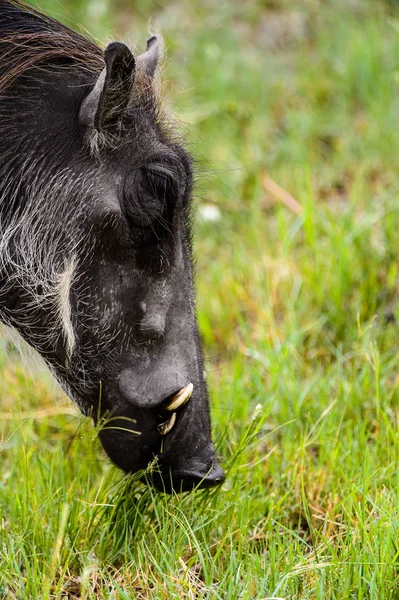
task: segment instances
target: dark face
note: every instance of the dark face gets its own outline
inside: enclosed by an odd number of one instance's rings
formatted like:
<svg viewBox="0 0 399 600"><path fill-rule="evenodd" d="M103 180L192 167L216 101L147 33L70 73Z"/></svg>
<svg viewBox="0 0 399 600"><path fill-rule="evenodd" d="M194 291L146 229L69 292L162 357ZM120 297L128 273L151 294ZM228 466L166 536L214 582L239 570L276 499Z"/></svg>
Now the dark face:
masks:
<svg viewBox="0 0 399 600"><path fill-rule="evenodd" d="M222 473L216 464L210 433L209 411L203 363L194 312L193 278L190 251L188 220L192 171L188 159L180 148L163 143L147 123L146 132L142 131L140 157L133 139L102 164L95 177L97 198L87 216L86 236L90 235L92 246L90 263L77 253L70 288L71 325L76 338L69 364L67 379L73 389L80 390L79 378L95 382L90 400L94 418L100 427L99 436L107 453L119 467L130 472L145 468L156 457L164 479L153 478L159 487L169 489L171 475L176 489L189 489L201 482L205 487L222 481ZM174 410L168 409L177 394L192 384L192 397Z"/></svg>
<svg viewBox="0 0 399 600"><path fill-rule="evenodd" d="M27 248L24 237L43 238L47 246L39 266L35 264L41 251L32 252L30 272L46 270L46 284L35 281L8 294L4 310L8 312L8 320L45 358L63 387L85 413L93 415L103 447L114 463L126 472L135 472L152 465L148 472L151 480L161 490L189 490L196 486L209 487L224 481L224 474L216 462L210 431L209 410L202 355L195 317L189 219L192 178L190 162L184 151L163 132L149 93L143 93L143 82L149 87L156 63L157 41L152 39L145 54L135 60L123 44L111 44L105 52L106 67L94 87L88 87L79 107L79 119L53 100L57 110L46 122L55 123L60 113L71 121L51 133L53 139L75 129L78 146L71 150L66 176L39 186L29 223L13 239L13 251L17 257ZM13 281L23 280L18 270L24 261L19 257L14 266ZM60 213L55 210L56 202L64 204ZM141 95L136 91L141 76Z"/></svg>

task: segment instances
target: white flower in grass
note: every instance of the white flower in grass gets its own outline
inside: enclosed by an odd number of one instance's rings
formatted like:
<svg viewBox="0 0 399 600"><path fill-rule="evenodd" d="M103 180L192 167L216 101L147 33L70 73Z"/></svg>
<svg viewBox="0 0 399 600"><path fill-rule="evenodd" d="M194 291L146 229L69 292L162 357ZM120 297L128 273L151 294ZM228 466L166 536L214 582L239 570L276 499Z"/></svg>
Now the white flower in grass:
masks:
<svg viewBox="0 0 399 600"><path fill-rule="evenodd" d="M262 411L262 406L259 402L255 407L253 414L252 419L255 420L261 415Z"/></svg>
<svg viewBox="0 0 399 600"><path fill-rule="evenodd" d="M202 219L206 221L215 222L219 221L221 218L221 213L220 209L216 206L212 204L202 204L199 208L199 214Z"/></svg>

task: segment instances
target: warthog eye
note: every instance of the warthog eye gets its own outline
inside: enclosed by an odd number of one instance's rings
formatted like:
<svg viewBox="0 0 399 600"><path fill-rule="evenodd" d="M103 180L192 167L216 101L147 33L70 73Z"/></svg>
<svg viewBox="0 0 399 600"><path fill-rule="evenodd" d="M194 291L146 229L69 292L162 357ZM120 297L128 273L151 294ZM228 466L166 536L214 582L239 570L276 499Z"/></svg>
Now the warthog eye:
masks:
<svg viewBox="0 0 399 600"><path fill-rule="evenodd" d="M162 202L167 201L176 201L179 196L179 185L180 181L178 169L175 166L161 163L153 163L141 169L142 183L148 193Z"/></svg>
<svg viewBox="0 0 399 600"><path fill-rule="evenodd" d="M165 229L169 230L174 208L178 199L184 190L184 177L182 168L175 161L171 162L159 161L155 160L145 166L141 167L133 173L127 176L124 189L124 200L126 215L133 228L144 230L150 229L154 234L158 230Z"/></svg>

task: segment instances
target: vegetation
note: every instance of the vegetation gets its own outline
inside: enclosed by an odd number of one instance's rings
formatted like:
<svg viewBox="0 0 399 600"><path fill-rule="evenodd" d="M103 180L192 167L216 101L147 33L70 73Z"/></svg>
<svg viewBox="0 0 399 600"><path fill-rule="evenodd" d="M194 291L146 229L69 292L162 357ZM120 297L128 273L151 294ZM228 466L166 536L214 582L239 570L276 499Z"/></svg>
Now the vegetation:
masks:
<svg viewBox="0 0 399 600"><path fill-rule="evenodd" d="M398 373L399 139L399 3L374 0L257 0L171 3L163 0L65 1L56 8L51 0L39 4L69 22L80 22L103 40L124 36L143 48L149 15L164 31L168 56L163 69L164 91L182 123L197 162L196 227L199 320L205 346L212 403L214 437L228 477L222 488L168 498L112 468L101 449L92 426L55 387L42 367L28 368L6 336L0 356L0 599L182 599L399 599L399 377Z"/></svg>

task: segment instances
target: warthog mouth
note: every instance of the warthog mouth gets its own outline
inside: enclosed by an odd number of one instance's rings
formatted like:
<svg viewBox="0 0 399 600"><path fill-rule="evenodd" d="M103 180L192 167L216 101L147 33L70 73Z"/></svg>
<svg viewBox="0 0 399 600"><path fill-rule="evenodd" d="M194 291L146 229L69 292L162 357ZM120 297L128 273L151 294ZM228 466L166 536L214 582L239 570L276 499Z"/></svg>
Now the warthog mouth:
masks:
<svg viewBox="0 0 399 600"><path fill-rule="evenodd" d="M166 411L175 411L180 408L187 404L191 397L193 390L194 384L190 383L175 394L170 398L169 397L168 403L165 407ZM169 433L172 429L176 422L177 416L177 412L172 412L170 418L166 421L158 425L157 428L160 434L163 436Z"/></svg>
<svg viewBox="0 0 399 600"><path fill-rule="evenodd" d="M105 425L99 432L99 437L106 452L114 463L128 473L142 472L140 479L144 482L153 486L159 491L167 493L176 493L219 486L225 480L225 474L217 462L213 445L202 432L201 419L195 420L195 405L190 403L194 390L194 385L190 382L179 390L167 396L165 400L152 407L136 407L126 404L120 407L125 414L115 414L109 418L105 417Z"/></svg>
<svg viewBox="0 0 399 600"><path fill-rule="evenodd" d="M204 473L199 470L181 470L157 473L151 474L148 478L149 482L159 491L169 493L167 494L191 491L195 489L209 489L221 485L225 480L225 474L217 462L214 462L208 472Z"/></svg>

